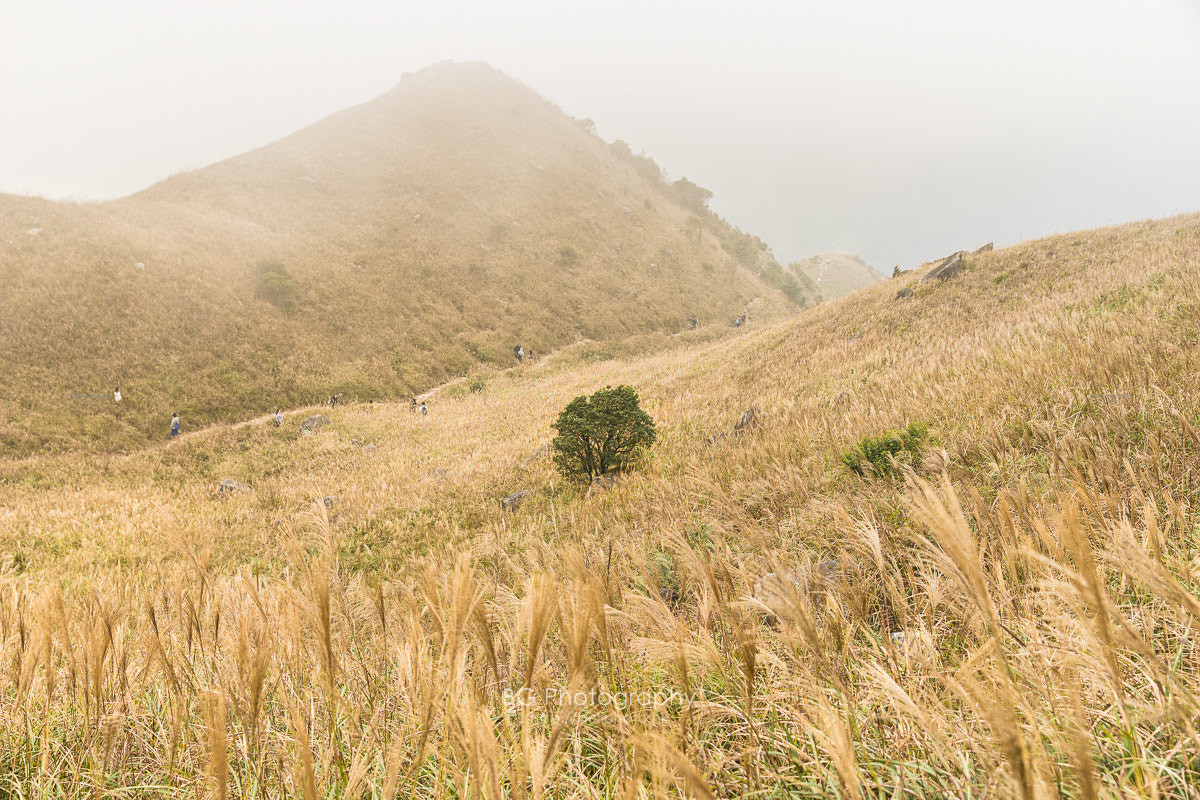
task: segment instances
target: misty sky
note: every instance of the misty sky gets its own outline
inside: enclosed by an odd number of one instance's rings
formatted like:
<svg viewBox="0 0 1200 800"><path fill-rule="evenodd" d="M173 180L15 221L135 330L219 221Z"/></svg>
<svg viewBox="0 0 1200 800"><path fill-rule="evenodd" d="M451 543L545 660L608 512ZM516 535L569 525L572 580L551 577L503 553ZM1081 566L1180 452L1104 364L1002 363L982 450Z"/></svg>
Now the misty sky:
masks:
<svg viewBox="0 0 1200 800"><path fill-rule="evenodd" d="M885 272L994 240L1000 245L1059 232L1200 209L1200 3L1196 0L1021 0L988 4L956 0L827 0L562 3L545 1L368 0L269 2L262 0L0 0L0 191L85 200L115 197L270 142L339 110L372 99L399 83L402 74L446 59L489 62L577 117L592 118L602 138L624 140L656 159L673 178L685 177L715 192L711 207L734 224L765 239L784 263L821 251L850 250Z"/></svg>

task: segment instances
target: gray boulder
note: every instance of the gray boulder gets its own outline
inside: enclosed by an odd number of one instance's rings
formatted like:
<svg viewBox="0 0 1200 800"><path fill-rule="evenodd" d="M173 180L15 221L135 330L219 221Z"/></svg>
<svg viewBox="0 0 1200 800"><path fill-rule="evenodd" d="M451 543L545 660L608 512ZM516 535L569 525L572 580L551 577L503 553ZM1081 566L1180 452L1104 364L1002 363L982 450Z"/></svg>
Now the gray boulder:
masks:
<svg viewBox="0 0 1200 800"><path fill-rule="evenodd" d="M362 447L363 453L373 453L377 451L376 445L372 444L368 444Z"/></svg>
<svg viewBox="0 0 1200 800"><path fill-rule="evenodd" d="M333 420L323 415L320 414L311 416L303 421L300 427L301 431L315 432L319 430L323 425L330 424Z"/></svg>
<svg viewBox="0 0 1200 800"><path fill-rule="evenodd" d="M735 435L751 432L761 426L762 422L765 417L765 413L760 409L752 407L744 411L739 418L734 427L734 431Z"/></svg>
<svg viewBox="0 0 1200 800"><path fill-rule="evenodd" d="M544 445L539 447L526 459L518 466L522 470L527 469L540 460L549 455L551 447L550 445Z"/></svg>
<svg viewBox="0 0 1200 800"><path fill-rule="evenodd" d="M897 292L894 299L899 300L907 297L913 294L913 291L911 287L905 287Z"/></svg>
<svg viewBox="0 0 1200 800"><path fill-rule="evenodd" d="M965 269L966 263L963 257L967 254L966 251L960 251L943 260L939 265L928 272L918 283L925 284L934 280L948 280L956 276Z"/></svg>
<svg viewBox="0 0 1200 800"><path fill-rule="evenodd" d="M447 475L447 471L443 468L434 468L424 472L422 477L434 479L444 479Z"/></svg>
<svg viewBox="0 0 1200 800"><path fill-rule="evenodd" d="M248 485L231 478L228 478L221 481L218 488L218 493L221 495L243 493L252 493L253 489Z"/></svg>
<svg viewBox="0 0 1200 800"><path fill-rule="evenodd" d="M590 484L587 494L590 495L597 492L610 490L616 487L620 480L620 476L615 473L608 473L594 476Z"/></svg>
<svg viewBox="0 0 1200 800"><path fill-rule="evenodd" d="M823 604L825 595L839 584L842 578L842 567L840 561L835 559L820 562L812 567L802 567L781 573L772 572L764 575L753 585L752 596L768 608L773 615L786 616L793 597L805 598L817 605Z"/></svg>
<svg viewBox="0 0 1200 800"><path fill-rule="evenodd" d="M518 509L530 492L529 490L521 490L505 497L502 501L502 506L505 511L514 511Z"/></svg>

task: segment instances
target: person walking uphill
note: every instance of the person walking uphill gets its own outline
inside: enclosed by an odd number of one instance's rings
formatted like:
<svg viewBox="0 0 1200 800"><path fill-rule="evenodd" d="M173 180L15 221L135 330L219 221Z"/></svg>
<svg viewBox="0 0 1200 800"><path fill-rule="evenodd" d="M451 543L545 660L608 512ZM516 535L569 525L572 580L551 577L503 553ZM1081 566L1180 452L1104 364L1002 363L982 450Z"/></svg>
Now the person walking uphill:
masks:
<svg viewBox="0 0 1200 800"><path fill-rule="evenodd" d="M114 402L119 404L122 400L122 396L119 387L114 388Z"/></svg>
<svg viewBox="0 0 1200 800"><path fill-rule="evenodd" d="M180 421L177 413L173 412L170 425L170 434L172 438L180 436Z"/></svg>

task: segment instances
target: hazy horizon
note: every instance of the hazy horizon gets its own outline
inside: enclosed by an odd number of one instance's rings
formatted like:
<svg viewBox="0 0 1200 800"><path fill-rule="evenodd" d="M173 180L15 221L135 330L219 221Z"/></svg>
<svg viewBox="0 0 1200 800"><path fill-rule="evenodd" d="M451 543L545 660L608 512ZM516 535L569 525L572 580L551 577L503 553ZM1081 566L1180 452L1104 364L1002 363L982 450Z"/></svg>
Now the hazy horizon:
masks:
<svg viewBox="0 0 1200 800"><path fill-rule="evenodd" d="M981 10L942 0L898 6L881 2L746 4L733 10L710 3L629 3L569 11L541 1L496 7L454 2L431 6L353 2L338 10L260 2L191 8L127 0L100 8L70 1L23 5L0 1L0 103L10 124L0 126L0 191L76 200L108 199L137 191L178 172L199 168L276 140L339 110L368 101L397 84L403 75L442 60L484 61L519 80L573 116L591 118L605 140L622 139L655 159L674 178L685 177L713 191L712 210L766 241L784 264L830 249L854 252L885 273L992 240L1001 245L1048 234L1200 209L1200 15L1200 6L1183 0L1157 0L1134 7L1115 2L1016 3Z"/></svg>

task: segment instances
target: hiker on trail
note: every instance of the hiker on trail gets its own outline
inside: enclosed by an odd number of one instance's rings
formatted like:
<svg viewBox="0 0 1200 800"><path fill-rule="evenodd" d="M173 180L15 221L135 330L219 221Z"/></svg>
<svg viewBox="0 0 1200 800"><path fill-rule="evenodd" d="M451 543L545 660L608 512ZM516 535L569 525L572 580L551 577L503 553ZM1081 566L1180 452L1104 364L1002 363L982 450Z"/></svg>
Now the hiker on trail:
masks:
<svg viewBox="0 0 1200 800"><path fill-rule="evenodd" d="M336 407L340 399L340 395L335 393L330 399L329 404L331 409Z"/></svg>
<svg viewBox="0 0 1200 800"><path fill-rule="evenodd" d="M282 423L282 419L281 408L277 408L277 410L274 415L276 427L281 427Z"/></svg>
<svg viewBox="0 0 1200 800"><path fill-rule="evenodd" d="M740 315L735 318L734 325L735 328L740 328L743 322L742 316Z"/></svg>
<svg viewBox="0 0 1200 800"><path fill-rule="evenodd" d="M171 437L178 437L180 433L180 421L177 413L173 412L170 425Z"/></svg>
<svg viewBox="0 0 1200 800"><path fill-rule="evenodd" d="M428 416L428 408L425 402L420 403L420 413L424 416Z"/></svg>
<svg viewBox="0 0 1200 800"><path fill-rule="evenodd" d="M369 413L373 412L374 406L374 402L372 398L369 402L368 411Z"/></svg>
<svg viewBox="0 0 1200 800"><path fill-rule="evenodd" d="M518 345L514 347L514 354L520 363L524 364L525 354L522 346L518 344Z"/></svg>
<svg viewBox="0 0 1200 800"><path fill-rule="evenodd" d="M411 401L410 409L414 414L418 408L418 401L414 396Z"/></svg>
<svg viewBox="0 0 1200 800"><path fill-rule="evenodd" d="M698 327L698 319L694 315L689 317L689 329L694 330Z"/></svg>
<svg viewBox="0 0 1200 800"><path fill-rule="evenodd" d="M114 402L121 403L122 397L119 387L114 389Z"/></svg>

